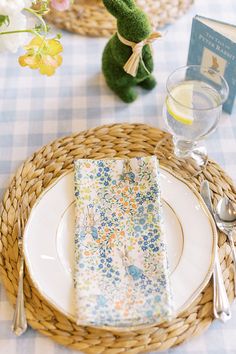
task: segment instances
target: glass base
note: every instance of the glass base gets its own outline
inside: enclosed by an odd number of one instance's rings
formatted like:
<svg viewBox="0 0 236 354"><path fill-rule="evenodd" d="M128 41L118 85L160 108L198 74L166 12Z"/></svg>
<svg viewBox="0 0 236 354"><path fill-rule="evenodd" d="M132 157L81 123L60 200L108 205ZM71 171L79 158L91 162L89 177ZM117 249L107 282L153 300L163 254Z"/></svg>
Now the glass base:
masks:
<svg viewBox="0 0 236 354"><path fill-rule="evenodd" d="M206 148L203 146L201 147L200 147L193 149L190 155L190 158L194 160L197 165L198 166L203 167L207 165L208 161L208 157Z"/></svg>
<svg viewBox="0 0 236 354"><path fill-rule="evenodd" d="M177 138L173 137L174 147L174 152L177 157L181 159L192 160L192 161L196 166L197 167L205 167L208 161L208 157L206 148L203 146L198 147L196 142L194 142L176 139Z"/></svg>

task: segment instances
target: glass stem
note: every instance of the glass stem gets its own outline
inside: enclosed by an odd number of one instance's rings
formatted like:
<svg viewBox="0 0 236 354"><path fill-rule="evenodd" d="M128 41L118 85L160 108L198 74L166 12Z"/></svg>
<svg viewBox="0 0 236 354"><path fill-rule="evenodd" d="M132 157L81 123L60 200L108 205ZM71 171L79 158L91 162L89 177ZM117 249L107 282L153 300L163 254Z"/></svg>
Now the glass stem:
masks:
<svg viewBox="0 0 236 354"><path fill-rule="evenodd" d="M185 158L191 155L191 153L196 146L197 144L197 142L190 141L184 140L178 139L180 138L173 137L174 149L175 155L180 158Z"/></svg>

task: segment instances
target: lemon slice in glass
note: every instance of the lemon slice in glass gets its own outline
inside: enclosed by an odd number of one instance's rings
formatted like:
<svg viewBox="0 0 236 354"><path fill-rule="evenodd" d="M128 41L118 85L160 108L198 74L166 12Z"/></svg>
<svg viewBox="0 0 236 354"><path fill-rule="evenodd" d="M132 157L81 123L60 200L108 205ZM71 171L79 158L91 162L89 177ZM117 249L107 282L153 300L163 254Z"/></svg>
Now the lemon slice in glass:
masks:
<svg viewBox="0 0 236 354"><path fill-rule="evenodd" d="M166 100L166 105L168 113L176 120L182 123L183 124L191 125L193 123L194 119L192 107L193 107L193 91L194 85L190 82L186 82L184 83L179 85L173 88L170 93Z"/></svg>

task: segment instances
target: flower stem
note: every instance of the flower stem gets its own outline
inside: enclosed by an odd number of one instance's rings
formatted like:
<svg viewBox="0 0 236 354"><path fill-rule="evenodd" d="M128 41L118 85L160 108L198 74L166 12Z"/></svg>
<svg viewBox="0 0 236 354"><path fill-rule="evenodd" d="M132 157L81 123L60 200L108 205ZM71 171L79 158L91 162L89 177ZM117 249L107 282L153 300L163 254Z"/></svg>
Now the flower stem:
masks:
<svg viewBox="0 0 236 354"><path fill-rule="evenodd" d="M44 32L47 33L48 31L47 25L46 24L43 18L34 10L30 8L24 8L24 11L26 11L32 14L37 17L38 20L42 23Z"/></svg>
<svg viewBox="0 0 236 354"><path fill-rule="evenodd" d="M29 33L39 36L41 39L41 35L36 31L32 30L17 30L13 31L8 31L0 32L0 35L14 34L21 33Z"/></svg>

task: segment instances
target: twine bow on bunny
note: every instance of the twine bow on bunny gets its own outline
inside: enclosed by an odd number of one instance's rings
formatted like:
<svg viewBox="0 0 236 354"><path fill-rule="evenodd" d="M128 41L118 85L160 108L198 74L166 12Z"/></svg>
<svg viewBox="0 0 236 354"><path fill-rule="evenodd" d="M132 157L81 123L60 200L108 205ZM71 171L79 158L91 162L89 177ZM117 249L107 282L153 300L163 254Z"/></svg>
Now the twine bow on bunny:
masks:
<svg viewBox="0 0 236 354"><path fill-rule="evenodd" d="M126 39L118 32L117 31L117 35L120 41L124 44L131 47L132 49L132 53L130 57L123 67L124 71L134 77L136 77L140 61L141 61L144 67L148 74L150 74L149 70L148 70L143 61L142 57L142 53L143 47L148 44L151 48L151 45L154 41L162 36L160 32L155 32L154 30L147 38L142 41L137 43L130 41Z"/></svg>

